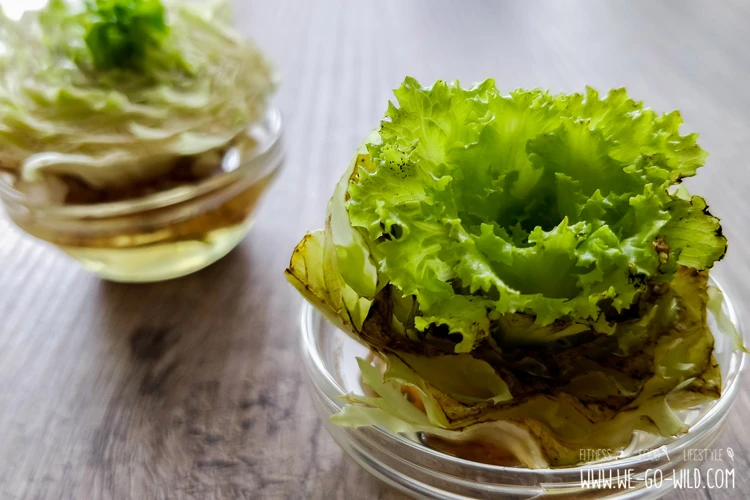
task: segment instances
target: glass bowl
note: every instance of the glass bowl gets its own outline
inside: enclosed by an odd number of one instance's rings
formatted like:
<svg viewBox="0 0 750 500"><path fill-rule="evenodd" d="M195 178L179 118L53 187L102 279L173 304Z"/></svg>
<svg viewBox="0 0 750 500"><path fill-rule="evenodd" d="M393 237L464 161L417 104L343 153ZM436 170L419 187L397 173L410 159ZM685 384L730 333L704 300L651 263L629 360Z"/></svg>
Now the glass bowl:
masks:
<svg viewBox="0 0 750 500"><path fill-rule="evenodd" d="M360 428L346 428L331 424L329 418L344 407L340 397L350 392L363 393L356 357L367 358L369 350L333 326L309 304L304 303L301 315L301 338L303 355L314 405L327 430L342 449L364 469L393 487L416 498L456 499L461 498L529 498L553 495L557 498L659 498L675 487L675 479L681 480L680 472L692 464L697 454L687 451L710 448L721 432L740 386L740 375L746 364L745 354L733 351L727 337L720 333L716 320L709 314L709 325L715 337L715 356L720 365L723 378L723 393L718 400L680 413L680 417L692 427L687 434L674 438L664 438L643 432L636 432L630 445L615 456L573 467L538 469L492 465L465 460L426 446L423 435L395 434L378 427ZM723 308L739 330L740 324L734 309L727 298ZM591 480L605 479L597 488ZM618 488L618 477L628 486ZM605 483L609 477L612 481L610 487Z"/></svg>
<svg viewBox="0 0 750 500"><path fill-rule="evenodd" d="M0 197L11 220L26 233L52 244L79 262L83 267L105 279L122 282L154 282L190 274L215 262L227 254L245 237L252 225L254 208L281 165L283 157L281 115L276 109L270 108L262 119L247 130L254 147L244 151L231 147L222 159L222 173L194 183L123 201L82 205L54 204L36 201L14 187L14 178L9 174L0 174Z"/></svg>

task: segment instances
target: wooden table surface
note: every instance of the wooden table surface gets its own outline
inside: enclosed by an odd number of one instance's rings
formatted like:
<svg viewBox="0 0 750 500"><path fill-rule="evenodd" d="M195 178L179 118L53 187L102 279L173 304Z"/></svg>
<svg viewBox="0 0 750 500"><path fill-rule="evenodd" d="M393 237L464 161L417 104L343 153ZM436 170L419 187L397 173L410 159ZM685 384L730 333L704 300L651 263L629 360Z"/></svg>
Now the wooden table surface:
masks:
<svg viewBox="0 0 750 500"><path fill-rule="evenodd" d="M221 262L192 276L160 284L132 286L99 281L62 255L24 235L0 218L0 499L400 498L345 457L321 427L304 386L297 327L300 298L281 276L294 245L307 230L322 226L327 198L360 141L379 123L391 91L408 74L425 83L441 78L469 83L492 76L504 91L521 86L570 91L621 86L659 111L681 109L688 130L700 132L700 144L711 153L706 167L687 186L709 199L713 212L721 217L731 245L728 258L718 269L742 314L749 316L750 192L750 2L735 1L502 2L382 1L376 2L237 1L236 21L278 64L284 82L276 100L285 114L288 152L285 170L262 203L255 228L245 242ZM675 498L743 498L750 489L750 433L746 425L750 404L750 379L746 383L718 447L734 447L737 489L685 491L672 494Z"/></svg>

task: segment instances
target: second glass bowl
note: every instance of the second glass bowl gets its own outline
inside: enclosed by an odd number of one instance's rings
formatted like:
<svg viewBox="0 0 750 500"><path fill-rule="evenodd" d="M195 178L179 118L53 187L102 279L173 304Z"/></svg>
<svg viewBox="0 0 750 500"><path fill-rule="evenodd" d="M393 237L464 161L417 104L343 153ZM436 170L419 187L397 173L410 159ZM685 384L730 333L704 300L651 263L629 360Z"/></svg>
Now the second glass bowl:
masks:
<svg viewBox="0 0 750 500"><path fill-rule="evenodd" d="M201 181L138 198L115 202L80 205L67 205L39 203L14 187L10 174L0 175L0 197L9 216L17 226L29 234L54 245L80 263L83 267L105 279L122 282L154 282L190 274L215 262L231 251L247 234L252 224L254 208L281 165L283 158L281 115L271 107L261 121L250 127L248 133L255 145L249 152L231 148L223 158L223 172Z"/></svg>
<svg viewBox="0 0 750 500"><path fill-rule="evenodd" d="M694 455L686 451L710 448L720 434L739 389L740 375L746 363L745 355L732 350L731 342L721 332L715 319L709 313L709 326L715 337L715 356L722 370L723 390L719 400L681 413L681 418L692 427L687 434L674 438L664 438L637 431L627 449L608 459L573 467L538 469L492 465L465 460L426 446L424 436L394 434L378 427L344 428L330 423L329 418L342 409L344 403L340 398L349 392L363 393L356 357L368 358L369 350L329 323L310 304L304 303L301 317L302 349L313 401L317 411L328 431L343 450L367 471L395 488L416 498L460 499L469 498L534 498L542 496L561 498L659 498L674 488L674 475L691 465ZM739 330L740 323L728 299L723 308ZM629 476L628 488L617 488L619 478L623 480ZM605 479L598 488L592 486L591 479ZM611 479L610 487L606 486L606 479Z"/></svg>

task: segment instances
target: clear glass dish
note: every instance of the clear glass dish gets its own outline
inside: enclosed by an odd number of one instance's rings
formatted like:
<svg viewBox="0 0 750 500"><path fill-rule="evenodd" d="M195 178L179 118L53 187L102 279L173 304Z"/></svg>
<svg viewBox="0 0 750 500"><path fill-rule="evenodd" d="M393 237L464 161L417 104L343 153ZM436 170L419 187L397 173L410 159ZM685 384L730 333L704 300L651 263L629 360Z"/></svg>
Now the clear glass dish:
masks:
<svg viewBox="0 0 750 500"><path fill-rule="evenodd" d="M15 179L8 173L0 174L0 197L11 220L26 233L52 244L79 262L84 268L108 280L124 282L154 282L190 274L215 262L227 254L246 236L252 225L254 208L281 165L283 158L281 115L276 109L270 107L263 119L247 130L253 147L249 149L230 148L222 160L222 172L198 182L123 201L78 205L45 203L35 200L14 186Z"/></svg>
<svg viewBox="0 0 750 500"><path fill-rule="evenodd" d="M688 434L674 438L663 438L638 431L629 446L615 456L576 467L537 469L492 465L466 460L427 446L424 435L398 435L377 427L353 429L332 425L328 418L344 406L339 397L350 392L363 393L355 357L368 357L369 350L333 326L309 304L304 303L301 315L301 333L302 349L312 398L317 411L327 430L343 450L367 471L395 488L416 498L456 499L461 498L531 498L553 495L557 498L659 498L674 488L673 475L691 465L695 455L684 451L692 449L708 449L720 434L740 386L740 375L746 364L745 354L733 351L727 337L719 332L717 323L709 313L709 325L715 337L715 356L720 365L723 378L723 391L720 400L680 413L683 420L692 426ZM614 487L593 488L582 483L591 478L612 478ZM728 298L723 307L735 325L740 328L739 320ZM617 488L617 478L629 478L628 488Z"/></svg>

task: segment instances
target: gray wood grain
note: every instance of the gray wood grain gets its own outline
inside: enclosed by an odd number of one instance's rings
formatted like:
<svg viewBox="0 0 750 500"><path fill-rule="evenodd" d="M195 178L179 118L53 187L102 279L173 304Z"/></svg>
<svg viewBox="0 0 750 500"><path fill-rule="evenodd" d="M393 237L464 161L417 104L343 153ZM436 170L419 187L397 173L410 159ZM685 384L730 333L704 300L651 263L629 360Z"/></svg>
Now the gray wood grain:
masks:
<svg viewBox="0 0 750 500"><path fill-rule="evenodd" d="M687 186L708 199L713 212L721 217L731 245L728 257L717 271L747 319L750 299L749 267L750 111L750 4L744 1L492 2L469 1L305 2L237 1L236 23L276 60L284 81L277 100L285 114L288 154L285 170L263 202L253 232L241 246L220 263L183 280L132 287L102 282L80 270L73 262L0 221L0 499L333 498L399 498L344 457L317 420L303 382L298 345L297 314L301 300L281 276L292 248L305 231L322 226L326 201L357 145L379 122L392 89L408 74L426 83L438 78L471 82L494 76L500 88L541 87L564 91L622 86L657 110L681 109L688 129L701 133L701 145L711 153L707 167ZM745 498L750 488L750 435L745 424L750 407L750 380L746 384L718 446L735 448L736 490L679 491L673 498Z"/></svg>

